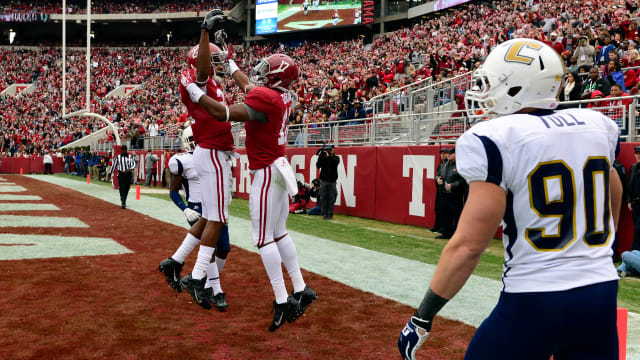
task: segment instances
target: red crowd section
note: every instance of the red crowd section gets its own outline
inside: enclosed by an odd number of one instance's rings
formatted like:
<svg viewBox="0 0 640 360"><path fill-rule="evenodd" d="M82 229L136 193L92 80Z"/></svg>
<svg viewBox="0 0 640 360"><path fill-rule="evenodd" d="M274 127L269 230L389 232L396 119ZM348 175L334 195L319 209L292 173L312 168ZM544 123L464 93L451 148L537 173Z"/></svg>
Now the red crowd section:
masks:
<svg viewBox="0 0 640 360"><path fill-rule="evenodd" d="M160 13L194 11L207 11L217 7L226 10L230 10L237 1L229 0L202 1L198 0L157 0L151 1L145 0L143 1L103 1L92 3L92 7L91 12L95 14L134 13ZM0 13L33 13L58 14L62 12L62 1L40 0L21 1L19 0L9 0L0 5ZM66 0L68 14L81 14L86 13L87 2L82 0Z"/></svg>
<svg viewBox="0 0 640 360"><path fill-rule="evenodd" d="M360 38L340 42L324 41L289 41L284 43L274 40L249 44L243 48L237 47L232 56L246 72L263 57L276 52L288 53L298 62L302 74L294 89L300 101L291 115L289 124L308 124L312 127L328 126L333 121L354 119L359 123L372 114L367 102L373 97L428 77L436 82L466 73L480 66L492 48L509 38L520 37L540 39L552 45L565 61L567 70L575 75L577 91L560 93L567 100L634 94L638 91L638 71L632 67L640 66L638 23L638 2L614 0L596 1L498 1L467 4L416 22L411 26L376 37L372 44L365 45ZM91 109L120 123L124 139L148 132L155 119L162 134L178 134L186 117L177 94L179 72L186 67L185 59L188 48L148 48L139 44L135 47L103 47L92 49ZM99 129L102 125L92 120L82 119L61 120L61 55L58 49L44 47L38 50L0 49L0 73L7 74L0 79L0 91L12 83L25 82L37 85L34 93L16 98L0 98L0 151L5 157L38 154ZM68 112L85 106L85 67L83 51L74 50L67 53L68 97ZM120 84L140 84L140 88L127 98L118 100L106 99L105 95ZM599 70L598 78L607 83L597 91L585 90L587 79L585 73L593 65ZM408 107L401 95L385 105L384 112L400 113ZM230 80L224 83L229 103L241 101L243 96ZM616 83L623 87L622 92L610 93L611 86ZM36 0L35 6L54 3ZM461 98L464 88L460 87L456 99Z"/></svg>

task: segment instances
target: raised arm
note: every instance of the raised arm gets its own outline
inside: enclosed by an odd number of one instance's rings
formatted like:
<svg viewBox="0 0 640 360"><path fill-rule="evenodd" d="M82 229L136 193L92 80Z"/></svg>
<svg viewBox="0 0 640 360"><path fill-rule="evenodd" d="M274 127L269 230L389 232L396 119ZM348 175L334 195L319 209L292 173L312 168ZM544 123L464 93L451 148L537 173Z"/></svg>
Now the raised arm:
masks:
<svg viewBox="0 0 640 360"><path fill-rule="evenodd" d="M208 81L211 70L211 57L209 45L209 34L206 29L202 29L200 35L198 55L196 62L197 74L196 79L196 83L200 86L206 85L207 80Z"/></svg>
<svg viewBox="0 0 640 360"><path fill-rule="evenodd" d="M233 59L229 59L229 64L230 70L232 77L237 85L245 92L245 94L252 90L256 86L250 82L248 76L241 71Z"/></svg>
<svg viewBox="0 0 640 360"><path fill-rule="evenodd" d="M197 78L196 80L199 86L205 85L211 71L211 55L209 45L210 41L209 38L211 33L217 30L224 19L224 13L219 9L214 9L206 14L201 25L201 29L198 56L196 62L197 74Z"/></svg>

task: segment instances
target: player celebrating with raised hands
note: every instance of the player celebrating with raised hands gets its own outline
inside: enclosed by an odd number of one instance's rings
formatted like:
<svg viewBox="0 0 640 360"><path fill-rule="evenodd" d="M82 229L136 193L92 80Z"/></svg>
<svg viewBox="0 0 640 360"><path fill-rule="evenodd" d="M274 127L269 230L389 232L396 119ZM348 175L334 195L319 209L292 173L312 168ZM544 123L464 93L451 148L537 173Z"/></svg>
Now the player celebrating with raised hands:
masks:
<svg viewBox="0 0 640 360"><path fill-rule="evenodd" d="M294 96L290 90L299 75L298 67L290 57L282 54L275 54L261 60L252 71L252 84L247 76L240 71L234 61L230 60L230 71L236 83L246 94L245 103L228 106L209 96L194 82L186 87L193 102L197 103L216 119L223 121L245 122L246 138L246 148L253 177L250 199L250 210L252 221L253 242L258 249L275 295L274 307L275 313L269 330L273 332L286 322L294 322L317 297L317 293L306 285L299 266L296 247L286 228L289 198L297 193L297 183L292 169L284 156L286 141L287 123L291 110L295 105ZM281 267L283 261L293 284L292 296L288 296Z"/></svg>
<svg viewBox="0 0 640 360"><path fill-rule="evenodd" d="M188 55L189 69L181 73L180 88L181 99L193 121L191 125L196 146L193 155L194 166L200 179L202 202L202 218L195 226L203 226L200 238L201 241L195 265L191 273L180 280L180 284L192 297L196 303L206 309L211 309L211 300L205 289L206 275L211 279L219 278L218 265L212 260L218 240L225 227L228 216L228 205L231 199L229 182L231 171L228 159L234 149L230 123L218 121L191 95L193 86L220 103L225 104L224 93L220 84L213 77L226 72L226 53L213 44L209 43L209 30L215 23L223 21L223 12L217 9L206 14L202 24L199 45L191 49Z"/></svg>
<svg viewBox="0 0 640 360"><path fill-rule="evenodd" d="M416 312L400 333L398 347L403 359L415 359L417 350L427 338L435 315L462 287L475 268L502 219L505 256L502 291L497 305L475 334L467 350L465 359L517 360L547 360L553 355L554 359L607 360L618 359L618 342L616 322L616 305L618 278L612 259L611 246L619 214L622 186L613 166L619 147L618 128L615 122L600 113L585 109L553 110L558 106L557 95L562 88L563 62L553 48L539 41L528 39L516 39L502 43L493 50L471 79L480 89L466 92L467 110L473 117L476 103L485 114L497 114L502 116L477 124L461 136L456 145L457 171L469 182L469 194L455 234L444 248L428 290Z"/></svg>

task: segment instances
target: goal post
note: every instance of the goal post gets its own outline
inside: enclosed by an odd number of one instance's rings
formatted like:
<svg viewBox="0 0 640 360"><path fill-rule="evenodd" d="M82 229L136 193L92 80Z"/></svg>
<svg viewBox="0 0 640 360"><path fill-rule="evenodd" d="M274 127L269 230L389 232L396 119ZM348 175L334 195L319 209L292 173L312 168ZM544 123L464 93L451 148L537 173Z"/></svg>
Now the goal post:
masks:
<svg viewBox="0 0 640 360"><path fill-rule="evenodd" d="M83 116L92 117L102 121L110 127L115 139L115 145L121 147L121 141L116 127L112 122L102 115L96 113L92 113L90 108L91 100L90 84L91 78L91 55L90 51L91 39L91 0L87 0L87 11L86 50L86 103L85 108L67 114L66 110L66 15L67 11L66 4L66 0L62 0L62 118L65 119L78 116Z"/></svg>

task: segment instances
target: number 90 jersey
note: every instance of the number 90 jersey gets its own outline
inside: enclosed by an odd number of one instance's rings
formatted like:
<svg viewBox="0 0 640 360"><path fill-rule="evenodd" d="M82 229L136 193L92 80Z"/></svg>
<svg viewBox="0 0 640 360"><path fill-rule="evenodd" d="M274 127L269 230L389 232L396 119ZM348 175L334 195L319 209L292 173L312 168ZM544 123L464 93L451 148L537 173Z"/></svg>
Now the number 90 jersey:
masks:
<svg viewBox="0 0 640 360"><path fill-rule="evenodd" d="M245 104L249 106L253 109L266 115L269 120L264 123L257 121L249 121L245 123L246 136L245 146L246 146L250 170L256 170L269 166L278 158L284 156L287 139L287 124L292 107L295 106L291 93L264 87L256 87L249 92L245 98Z"/></svg>
<svg viewBox="0 0 640 360"><path fill-rule="evenodd" d="M493 183L503 188L507 198L506 210L503 220L503 241L505 249L505 260L503 277L504 291L508 293L561 291L619 278L612 263L611 246L615 235L609 196L609 173L619 148L617 124L600 113L584 109L570 109L558 111L541 110L534 113L508 115L476 125L459 138L456 148L456 163L458 172L469 182L484 181Z"/></svg>

